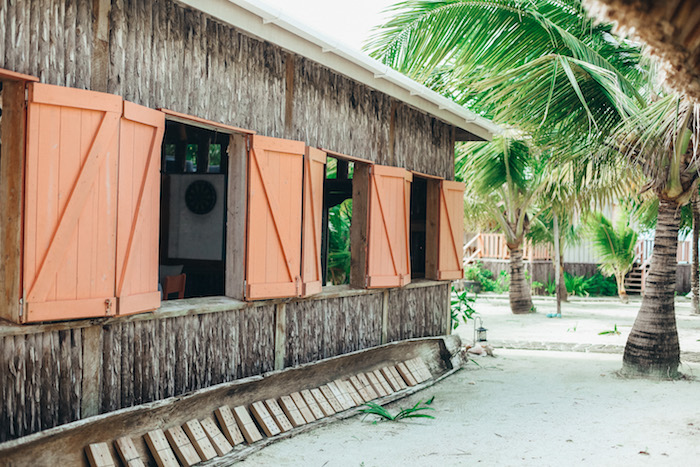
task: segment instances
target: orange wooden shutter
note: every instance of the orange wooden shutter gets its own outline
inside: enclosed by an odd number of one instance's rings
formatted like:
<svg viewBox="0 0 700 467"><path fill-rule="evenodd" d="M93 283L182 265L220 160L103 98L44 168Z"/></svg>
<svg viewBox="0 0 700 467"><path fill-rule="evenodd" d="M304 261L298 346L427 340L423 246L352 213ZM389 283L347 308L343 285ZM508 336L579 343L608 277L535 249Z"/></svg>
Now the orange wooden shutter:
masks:
<svg viewBox="0 0 700 467"><path fill-rule="evenodd" d="M117 235L116 296L118 300L118 314L122 315L157 309L160 305L160 293L158 289L158 270L160 195L160 156L165 122L163 113L125 101L120 130Z"/></svg>
<svg viewBox="0 0 700 467"><path fill-rule="evenodd" d="M462 254L463 236L463 203L465 187L464 183L442 180L440 190L439 239L438 280L454 280L463 278Z"/></svg>
<svg viewBox="0 0 700 467"><path fill-rule="evenodd" d="M248 209L246 261L246 300L258 299L299 296L301 290L301 276L302 184L304 155L306 146L303 142L293 141L255 135L250 137L250 142L248 165Z"/></svg>
<svg viewBox="0 0 700 467"><path fill-rule="evenodd" d="M323 185L325 177L326 153L318 149L307 147L304 162L304 191L302 245L302 262L301 269L302 287L301 296L307 296L321 292L322 284L321 251L322 216L323 212Z"/></svg>
<svg viewBox="0 0 700 467"><path fill-rule="evenodd" d="M121 97L102 93L42 84L29 84L26 160L24 254L24 269L25 321L37 321L114 315L115 253L117 205L118 131L122 105Z"/></svg>
<svg viewBox="0 0 700 467"><path fill-rule="evenodd" d="M405 285L410 283L409 232L410 212L410 185L413 177L410 172L401 168L375 165L371 167L370 186L369 221L367 271L366 283L368 288L392 287Z"/></svg>

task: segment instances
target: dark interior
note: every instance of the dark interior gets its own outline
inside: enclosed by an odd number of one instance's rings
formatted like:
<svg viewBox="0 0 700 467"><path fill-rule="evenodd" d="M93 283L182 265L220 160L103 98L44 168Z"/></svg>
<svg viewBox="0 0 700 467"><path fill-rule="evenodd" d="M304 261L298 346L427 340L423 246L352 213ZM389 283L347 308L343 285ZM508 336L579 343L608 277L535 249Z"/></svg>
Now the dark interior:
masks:
<svg viewBox="0 0 700 467"><path fill-rule="evenodd" d="M426 270L426 223L427 201L427 179L414 175L411 187L410 210L410 244L411 266L411 278L424 278Z"/></svg>
<svg viewBox="0 0 700 467"><path fill-rule="evenodd" d="M159 279L163 287L165 276L186 275L184 298L223 295L225 288L224 282L225 264L226 196L229 135L172 121L167 121L162 149L161 179L160 268ZM175 235L178 240L178 247L174 249L171 240Z"/></svg>
<svg viewBox="0 0 700 467"><path fill-rule="evenodd" d="M331 252L331 224L335 221L337 226L339 219L331 218L340 215L339 207L344 201L352 199L352 185L353 163L345 160L335 158L328 156L327 161L326 176L324 180L324 199L322 223L324 227L322 234L322 256L321 261L324 286L343 283L349 283L349 273L343 274L336 268L331 268L329 273L329 261L333 262L335 258L330 258L331 254L338 255L338 250ZM336 240L344 240L347 233L347 261L349 261L349 223L346 224L347 232L343 229L342 233L335 236Z"/></svg>

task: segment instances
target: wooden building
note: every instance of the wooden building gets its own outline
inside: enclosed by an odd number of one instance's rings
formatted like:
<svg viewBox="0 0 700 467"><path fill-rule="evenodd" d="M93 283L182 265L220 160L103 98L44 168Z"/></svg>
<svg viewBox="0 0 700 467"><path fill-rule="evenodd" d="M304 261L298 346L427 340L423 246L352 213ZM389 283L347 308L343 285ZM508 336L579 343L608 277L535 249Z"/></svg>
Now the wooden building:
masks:
<svg viewBox="0 0 700 467"><path fill-rule="evenodd" d="M496 126L371 60L312 34L303 26L248 2L223 0L0 0L0 73L2 108L0 123L0 355L0 441L16 438L70 421L392 341L450 333L449 280L461 277L462 185L453 181L454 141L490 139ZM329 208L352 198L350 285L326 285ZM161 301L173 286L183 299ZM325 164L336 167L333 178Z"/></svg>

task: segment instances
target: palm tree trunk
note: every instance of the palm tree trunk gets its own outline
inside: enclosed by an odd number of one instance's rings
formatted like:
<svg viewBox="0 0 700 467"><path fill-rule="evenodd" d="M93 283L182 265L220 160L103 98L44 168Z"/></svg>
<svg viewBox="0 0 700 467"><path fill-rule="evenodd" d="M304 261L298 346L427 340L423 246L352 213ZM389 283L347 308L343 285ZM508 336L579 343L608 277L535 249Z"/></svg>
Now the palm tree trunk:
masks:
<svg viewBox="0 0 700 467"><path fill-rule="evenodd" d="M616 273L615 276L617 284L618 291L618 295L622 303L628 303L629 300L626 291L624 284L625 275L623 274Z"/></svg>
<svg viewBox="0 0 700 467"><path fill-rule="evenodd" d="M521 314L530 313L533 307L531 297L531 293L529 285L526 280L524 272L523 253L522 248L509 248L510 256L510 283L509 294L511 310L513 314Z"/></svg>
<svg viewBox="0 0 700 467"><path fill-rule="evenodd" d="M700 230L700 198L697 193L694 193L691 204L693 221L693 241L692 250L691 273L692 307L692 312L695 314L700 314L700 277L699 254Z"/></svg>
<svg viewBox="0 0 700 467"><path fill-rule="evenodd" d="M562 300L561 287L561 278L559 272L561 268L561 254L560 241L558 217L555 210L553 213L553 230L554 248L555 252L554 257L555 279L556 301L556 313L561 317L561 304Z"/></svg>
<svg viewBox="0 0 700 467"><path fill-rule="evenodd" d="M641 307L627 341L623 358L622 374L664 377L677 377L680 353L676 323L674 302L676 267L677 241L680 219L678 206L674 201L660 199L655 238L651 262Z"/></svg>
<svg viewBox="0 0 700 467"><path fill-rule="evenodd" d="M560 264L559 277L560 275L560 291L563 302L568 302L568 292L566 288L564 273L564 258L562 253L559 264Z"/></svg>

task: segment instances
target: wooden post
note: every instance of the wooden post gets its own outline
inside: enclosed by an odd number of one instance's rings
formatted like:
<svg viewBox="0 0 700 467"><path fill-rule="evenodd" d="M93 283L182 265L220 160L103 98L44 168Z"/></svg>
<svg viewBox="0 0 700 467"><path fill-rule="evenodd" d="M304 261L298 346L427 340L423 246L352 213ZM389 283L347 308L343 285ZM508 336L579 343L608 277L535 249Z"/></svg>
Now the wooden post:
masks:
<svg viewBox="0 0 700 467"><path fill-rule="evenodd" d="M383 290L382 309L382 323L381 340L381 344L386 344L388 341L388 319L389 297L389 289Z"/></svg>
<svg viewBox="0 0 700 467"><path fill-rule="evenodd" d="M274 369L279 370L283 369L285 365L286 343L286 303L283 303L276 305L275 322L275 330Z"/></svg>
<svg viewBox="0 0 700 467"><path fill-rule="evenodd" d="M228 147L228 181L226 235L225 280L225 295L240 300L244 300L245 278L246 215L247 193L247 155L246 136L238 134L232 134Z"/></svg>
<svg viewBox="0 0 700 467"><path fill-rule="evenodd" d="M352 251L351 260L350 285L355 288L366 288L367 257L368 251L368 236L370 185L370 165L363 163L356 163L353 176L353 186L352 191L353 209L352 220L350 229L351 251Z"/></svg>
<svg viewBox="0 0 700 467"><path fill-rule="evenodd" d="M85 327L82 331L82 346L83 364L82 387L82 398L80 404L80 417L84 418L99 414L102 401L101 398L101 379L103 363L102 326L98 326Z"/></svg>
<svg viewBox="0 0 700 467"><path fill-rule="evenodd" d="M446 289L446 315L447 313L446 326L445 335L451 335L453 330L452 323L451 300L452 289L449 285Z"/></svg>
<svg viewBox="0 0 700 467"><path fill-rule="evenodd" d="M15 322L20 322L22 293L21 288L23 187L24 179L26 110L24 81L4 81L2 93L2 122L0 126L1 153L0 158L0 317Z"/></svg>

